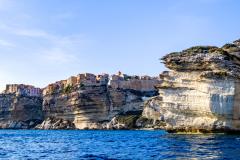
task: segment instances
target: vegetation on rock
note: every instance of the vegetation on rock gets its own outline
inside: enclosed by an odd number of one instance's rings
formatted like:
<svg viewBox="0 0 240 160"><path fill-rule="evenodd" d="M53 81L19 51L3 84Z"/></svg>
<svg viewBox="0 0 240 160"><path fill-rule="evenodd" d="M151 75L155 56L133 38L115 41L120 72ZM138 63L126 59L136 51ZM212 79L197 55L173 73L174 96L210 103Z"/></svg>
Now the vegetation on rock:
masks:
<svg viewBox="0 0 240 160"><path fill-rule="evenodd" d="M63 93L67 94L70 93L73 88L73 86L72 85L68 85L64 88Z"/></svg>
<svg viewBox="0 0 240 160"><path fill-rule="evenodd" d="M213 46L195 46L193 47L192 47L182 51L182 52L186 53L184 52L189 53L208 53L210 49L215 49L219 47Z"/></svg>

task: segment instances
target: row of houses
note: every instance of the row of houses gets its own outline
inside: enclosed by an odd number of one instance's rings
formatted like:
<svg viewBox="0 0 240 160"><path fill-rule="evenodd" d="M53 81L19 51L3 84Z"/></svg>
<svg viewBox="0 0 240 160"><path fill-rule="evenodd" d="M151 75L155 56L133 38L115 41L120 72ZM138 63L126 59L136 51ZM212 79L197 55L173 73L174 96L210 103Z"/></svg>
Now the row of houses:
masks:
<svg viewBox="0 0 240 160"><path fill-rule="evenodd" d="M76 76L72 76L65 80L58 81L49 85L43 89L37 88L33 86L29 85L19 84L10 84L6 85L6 89L3 93L14 93L18 95L34 96L38 96L50 94L64 89L69 86L73 87L78 86L83 86L104 85L108 85L113 88L131 89L144 91L153 90L155 85L160 81L157 77L153 78L149 76L131 76L117 72L119 73L109 76L108 74L104 74L96 75L89 73L79 74Z"/></svg>
<svg viewBox="0 0 240 160"><path fill-rule="evenodd" d="M160 78L158 77L151 77L146 75L144 76L140 76L136 75L130 76L131 75L123 74L123 73L119 71L118 73L110 76L110 81L122 81L137 80L157 80Z"/></svg>
<svg viewBox="0 0 240 160"><path fill-rule="evenodd" d="M37 88L31 85L19 84L8 84L7 83L6 88L3 92L4 93L9 94L13 93L18 95L31 96L41 96L42 92L43 91L39 88Z"/></svg>
<svg viewBox="0 0 240 160"><path fill-rule="evenodd" d="M66 80L59 81L49 85L45 88L43 90L43 95L50 94L56 91L62 90L68 86L74 87L75 86L81 85L85 86L102 85L108 85L113 88L116 89L120 88L125 89L130 89L142 91L150 91L154 90L154 86L159 83L159 77L141 76L130 76L126 74L122 74L120 71L116 74L114 74L110 76L108 74L104 74L96 75L89 73L79 74L76 76L72 76L70 77Z"/></svg>
<svg viewBox="0 0 240 160"><path fill-rule="evenodd" d="M141 76L128 76L130 75L123 74L120 72L118 72L118 74L113 75L110 77L109 86L111 86L111 88L118 89L130 89L140 91L151 91L155 90L155 85L159 83L160 81L159 77Z"/></svg>
<svg viewBox="0 0 240 160"><path fill-rule="evenodd" d="M96 75L89 73L85 73L83 74L79 74L76 76L72 76L66 80L66 85L74 85L72 86L80 84L87 85L95 85L99 84L102 85L107 84L109 76L108 74L104 74Z"/></svg>
<svg viewBox="0 0 240 160"><path fill-rule="evenodd" d="M96 75L89 73L85 73L83 74L79 74L76 76L72 76L70 77L66 80L62 80L49 85L45 88L43 90L43 95L50 94L54 92L55 91L63 90L65 88L69 86L73 86L72 87L80 85L86 86L99 85L106 85L108 82L109 75L107 74Z"/></svg>

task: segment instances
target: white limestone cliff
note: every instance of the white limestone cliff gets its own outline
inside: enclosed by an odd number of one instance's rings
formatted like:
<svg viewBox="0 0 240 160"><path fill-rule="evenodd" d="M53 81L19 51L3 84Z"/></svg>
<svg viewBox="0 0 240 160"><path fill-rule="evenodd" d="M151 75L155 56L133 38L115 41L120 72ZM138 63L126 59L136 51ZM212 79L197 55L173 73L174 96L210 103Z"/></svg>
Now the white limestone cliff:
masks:
<svg viewBox="0 0 240 160"><path fill-rule="evenodd" d="M146 101L143 113L143 118L152 119L153 123L162 122L159 128L168 130L170 132L231 132L240 131L240 90L239 67L240 47L234 44L223 46L223 48L211 47L193 47L187 50L180 52L167 55L162 59L165 64L171 71L166 71L161 74L162 82L155 87L159 90L159 96L151 98L150 100ZM232 46L230 47L226 49L226 46ZM234 53L232 52L234 48Z"/></svg>

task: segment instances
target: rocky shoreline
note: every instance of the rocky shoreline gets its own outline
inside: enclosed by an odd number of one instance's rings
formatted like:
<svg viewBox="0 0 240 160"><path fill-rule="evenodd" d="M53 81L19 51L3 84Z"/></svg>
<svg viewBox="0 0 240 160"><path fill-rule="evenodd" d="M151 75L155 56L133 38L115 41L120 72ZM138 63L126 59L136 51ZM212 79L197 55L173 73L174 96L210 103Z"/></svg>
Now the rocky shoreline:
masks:
<svg viewBox="0 0 240 160"><path fill-rule="evenodd" d="M105 129L109 130L120 129L163 129L169 132L174 133L178 132L203 133L228 132L233 133L240 132L240 40L237 40L220 48L213 46L197 46L178 52L171 53L163 57L161 60L169 70L162 73L157 77L141 76L131 76L120 73L110 76L107 74L96 75L88 73L81 74L53 83L42 89L33 86L20 84L11 84L6 86L6 90L0 95L0 128L5 129Z"/></svg>
<svg viewBox="0 0 240 160"><path fill-rule="evenodd" d="M131 129L135 128L135 122L140 116L143 109L144 101L149 98L158 94L158 93L154 86L160 82L159 78L146 76L131 76L123 74L120 71L118 74L109 76L108 74L95 75L89 73L81 74L71 77L66 80L59 81L49 85L42 89L36 88L30 85L16 84L11 84L6 86L6 90L0 95L0 113L2 116L0 119L0 128L13 129L97 129ZM34 102L38 98L39 102ZM36 111L39 115L35 115ZM15 103L17 99L19 102ZM16 118L17 113L19 116Z"/></svg>

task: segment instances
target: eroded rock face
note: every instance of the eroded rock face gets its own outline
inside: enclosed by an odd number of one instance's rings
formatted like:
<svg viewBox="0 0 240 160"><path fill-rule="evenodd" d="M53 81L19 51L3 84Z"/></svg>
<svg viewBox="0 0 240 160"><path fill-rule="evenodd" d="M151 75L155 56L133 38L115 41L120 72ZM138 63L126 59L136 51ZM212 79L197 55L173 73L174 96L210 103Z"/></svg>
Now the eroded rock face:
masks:
<svg viewBox="0 0 240 160"><path fill-rule="evenodd" d="M36 129L54 130L59 129L71 129L71 130L76 128L74 124L70 121L61 119L58 119L54 117L50 117L46 119L45 119L42 123L37 125L35 128Z"/></svg>
<svg viewBox="0 0 240 160"><path fill-rule="evenodd" d="M67 84L64 86L58 82L55 84L51 84L51 86L46 88L47 91L43 90L44 95L43 96L43 109L44 117L45 121L40 125L38 125L37 129L57 129L56 125L53 124L58 120L67 121L72 124L71 127L79 129L112 129L115 127L109 127L109 123L113 118L119 114L123 114L130 111L142 111L143 107L144 97L152 96L158 94L154 86L158 81L154 79L154 84L152 80L147 79L145 80L138 79L126 80L119 76L115 76L114 83L129 84L123 87L119 86L117 87L110 84L112 83L108 83L108 77L104 76L97 76L90 74L90 78L86 78L86 74L80 74L80 79L69 85ZM136 82L141 85L142 83L146 86L144 90L136 88ZM96 77L101 80L95 80ZM52 120L50 122L49 118ZM119 78L119 80L115 78ZM149 84L147 83L149 80Z"/></svg>
<svg viewBox="0 0 240 160"><path fill-rule="evenodd" d="M166 66L168 68L172 70L179 71L191 72L194 71L200 71L201 76L206 77L213 78L213 76L216 76L216 78L224 76L231 76L235 78L239 78L240 68L240 49L236 46L239 50L234 50L234 52L229 52L227 51L232 51L230 48L226 49L226 47L222 48L220 48L209 46L196 46L198 47L193 47L188 49L181 52L177 52L171 53L167 55L162 58L163 62Z"/></svg>
<svg viewBox="0 0 240 160"><path fill-rule="evenodd" d="M130 111L142 111L144 99L157 94L157 90L153 87L160 80L147 76L140 77L138 76L128 76L120 72L116 75L114 75L109 78L108 74L95 75L88 73L80 74L76 76L72 76L66 80L63 80L50 84L44 89L36 88L34 86L21 84L10 84L6 86L6 90L0 95L0 128L26 129L35 127L37 129L112 129L115 127L109 127L112 119L120 114L124 114Z"/></svg>
<svg viewBox="0 0 240 160"><path fill-rule="evenodd" d="M0 94L0 128L19 129L26 129L35 127L35 126L43 120L42 107L42 99L41 97L31 96L24 96L13 94Z"/></svg>
<svg viewBox="0 0 240 160"><path fill-rule="evenodd" d="M75 124L75 127L81 129L88 128L92 123L96 123L100 121L104 121L108 119L108 115L110 104L109 98L107 95L107 90L106 86L95 86L79 87L75 86L77 87L72 89L70 93L58 93L44 96L43 107L45 118L52 117L56 119L61 119L70 121Z"/></svg>
<svg viewBox="0 0 240 160"><path fill-rule="evenodd" d="M162 82L157 85L159 92L159 96L152 98L145 102L143 117L157 121L162 121L160 128L175 132L183 131L192 132L215 132L240 131L240 87L239 74L240 76L239 46L233 44L231 45L227 44L223 48L211 47L193 47L187 50L181 52L169 54L162 59L164 63L171 71L166 71L161 74Z"/></svg>

